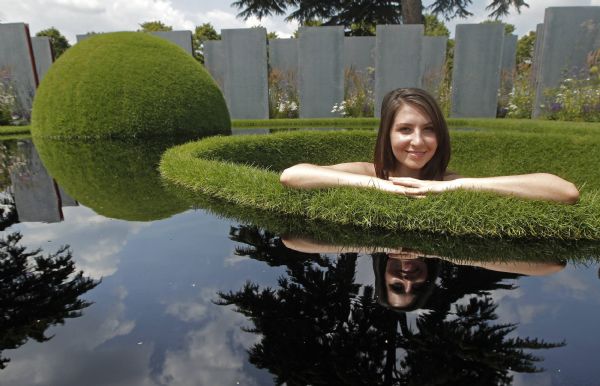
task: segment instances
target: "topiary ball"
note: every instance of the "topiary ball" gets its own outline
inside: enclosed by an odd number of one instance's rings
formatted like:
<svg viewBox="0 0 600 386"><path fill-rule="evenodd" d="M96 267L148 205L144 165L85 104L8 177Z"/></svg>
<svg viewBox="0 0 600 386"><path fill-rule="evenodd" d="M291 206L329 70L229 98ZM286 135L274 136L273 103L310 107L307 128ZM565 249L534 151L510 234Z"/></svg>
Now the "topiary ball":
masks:
<svg viewBox="0 0 600 386"><path fill-rule="evenodd" d="M142 137L162 135L202 135L230 133L230 117L222 94L217 85L201 64L178 46L162 38L139 32L119 32L95 35L79 43L68 50L52 65L37 90L33 106L31 132L34 137Z"/></svg>

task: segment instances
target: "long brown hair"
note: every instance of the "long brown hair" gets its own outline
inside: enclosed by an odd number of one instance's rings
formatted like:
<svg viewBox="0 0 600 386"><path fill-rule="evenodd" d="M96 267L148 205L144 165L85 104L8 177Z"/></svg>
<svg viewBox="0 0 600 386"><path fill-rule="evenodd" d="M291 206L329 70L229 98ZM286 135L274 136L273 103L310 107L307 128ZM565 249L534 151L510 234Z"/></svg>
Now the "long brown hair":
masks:
<svg viewBox="0 0 600 386"><path fill-rule="evenodd" d="M402 106L409 105L417 109L423 114L430 118L437 138L437 148L433 158L420 170L420 178L430 180L443 180L450 158L451 152L448 128L442 112L434 98L424 90L416 88L399 88L386 94L382 102L380 124L375 149L374 162L376 177L388 180L390 172L395 168L396 159L392 151L390 139L390 132L394 122L396 114Z"/></svg>

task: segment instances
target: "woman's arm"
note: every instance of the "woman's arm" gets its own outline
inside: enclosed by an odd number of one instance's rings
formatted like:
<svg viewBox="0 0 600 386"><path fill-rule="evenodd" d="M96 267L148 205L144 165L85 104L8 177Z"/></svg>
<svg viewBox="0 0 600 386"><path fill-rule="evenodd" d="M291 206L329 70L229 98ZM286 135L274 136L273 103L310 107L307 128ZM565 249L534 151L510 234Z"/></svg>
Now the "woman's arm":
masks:
<svg viewBox="0 0 600 386"><path fill-rule="evenodd" d="M285 186L300 189L307 189L324 188L340 186L349 186L369 188L373 188L389 192L401 194L405 194L407 189L388 180L384 180L376 177L374 167L372 163L362 162L353 162L327 166L322 166L304 163L295 165L284 170L280 177L280 182Z"/></svg>
<svg viewBox="0 0 600 386"><path fill-rule="evenodd" d="M455 178L451 177L444 181L430 181L407 178L389 178L396 184L408 188L407 195L423 195L459 189L491 192L503 195L510 195L523 198L552 201L573 204L579 200L579 191L573 184L555 175L546 173L536 173L533 174L478 178Z"/></svg>

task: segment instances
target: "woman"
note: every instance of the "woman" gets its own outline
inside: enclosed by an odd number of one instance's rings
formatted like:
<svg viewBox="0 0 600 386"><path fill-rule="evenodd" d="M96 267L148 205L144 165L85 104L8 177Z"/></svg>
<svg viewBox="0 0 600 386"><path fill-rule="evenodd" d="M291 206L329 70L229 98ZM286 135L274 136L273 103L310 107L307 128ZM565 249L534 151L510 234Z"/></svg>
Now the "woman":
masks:
<svg viewBox="0 0 600 386"><path fill-rule="evenodd" d="M531 199L538 199L573 204L579 200L579 192L573 184L557 176L546 173L480 178L465 178L447 170L451 152L448 129L442 113L434 98L424 90L413 88L401 88L388 93L383 99L380 123L373 163L365 162L355 162L324 166L308 164L298 164L283 171L280 178L281 183L289 187L305 189L345 186L368 187L403 195L421 198L429 194L459 189L485 191Z"/></svg>

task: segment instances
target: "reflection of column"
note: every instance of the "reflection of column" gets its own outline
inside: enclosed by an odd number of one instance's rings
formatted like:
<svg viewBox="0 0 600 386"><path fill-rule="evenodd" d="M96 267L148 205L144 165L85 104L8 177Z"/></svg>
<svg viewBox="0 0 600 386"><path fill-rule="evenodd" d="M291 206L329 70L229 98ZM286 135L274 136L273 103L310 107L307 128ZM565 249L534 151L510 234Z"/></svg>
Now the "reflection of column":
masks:
<svg viewBox="0 0 600 386"><path fill-rule="evenodd" d="M61 200L61 205L62 207L71 206L79 206L79 203L65 192L64 189L55 182L55 183L58 188L59 195Z"/></svg>
<svg viewBox="0 0 600 386"><path fill-rule="evenodd" d="M18 148L17 152L19 161L13 164L10 169L12 189L14 190L15 201L19 221L54 222L62 221L63 217L62 211L60 205L60 198L57 187L54 182L45 169L31 141L23 141L18 143Z"/></svg>

